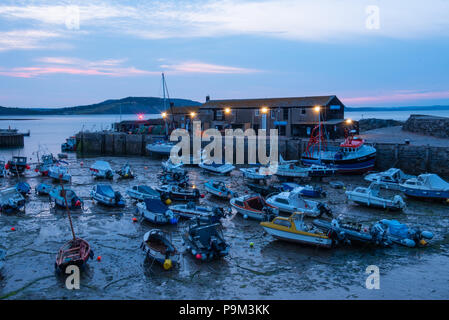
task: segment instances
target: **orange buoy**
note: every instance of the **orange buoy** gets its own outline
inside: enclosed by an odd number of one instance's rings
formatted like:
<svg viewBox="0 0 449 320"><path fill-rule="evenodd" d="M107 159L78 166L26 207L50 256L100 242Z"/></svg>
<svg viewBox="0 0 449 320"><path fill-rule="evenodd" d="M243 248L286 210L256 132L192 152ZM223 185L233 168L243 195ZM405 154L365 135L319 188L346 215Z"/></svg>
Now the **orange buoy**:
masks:
<svg viewBox="0 0 449 320"><path fill-rule="evenodd" d="M17 230L13 227L11 227L11 231L15 231Z"/></svg>
<svg viewBox="0 0 449 320"><path fill-rule="evenodd" d="M133 222L137 222L139 220L137 218L133 217L132 220Z"/></svg>
<svg viewBox="0 0 449 320"><path fill-rule="evenodd" d="M97 261L101 261L102 257L100 256L98 256L97 259Z"/></svg>
<svg viewBox="0 0 449 320"><path fill-rule="evenodd" d="M202 255L198 253L197 255L196 253L196 259L200 260L202 257Z"/></svg>

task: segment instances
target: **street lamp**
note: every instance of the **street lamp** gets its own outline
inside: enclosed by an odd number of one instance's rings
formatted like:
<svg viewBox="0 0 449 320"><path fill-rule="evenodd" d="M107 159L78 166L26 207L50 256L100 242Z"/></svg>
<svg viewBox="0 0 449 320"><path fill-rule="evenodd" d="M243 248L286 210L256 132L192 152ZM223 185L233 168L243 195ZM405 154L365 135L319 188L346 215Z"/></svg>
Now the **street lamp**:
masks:
<svg viewBox="0 0 449 320"><path fill-rule="evenodd" d="M164 120L167 116L167 113L166 112L162 112L161 115Z"/></svg>
<svg viewBox="0 0 449 320"><path fill-rule="evenodd" d="M314 107L314 111L318 113L319 125L319 163L321 166L321 137L322 139L321 132L321 117L320 113L321 111L321 107L318 105Z"/></svg>
<svg viewBox="0 0 449 320"><path fill-rule="evenodd" d="M266 130L266 124L267 120L266 122L267 114L269 109L265 106L261 108L260 111L262 115L262 129Z"/></svg>
<svg viewBox="0 0 449 320"><path fill-rule="evenodd" d="M166 117L167 119L167 114L166 112L162 112L161 115L164 120L165 126L166 137L167 135L168 137L168 126L167 121Z"/></svg>
<svg viewBox="0 0 449 320"><path fill-rule="evenodd" d="M192 119L196 116L196 113L195 112L191 112L190 115Z"/></svg>
<svg viewBox="0 0 449 320"><path fill-rule="evenodd" d="M231 108L227 107L224 109L225 114L230 114L231 112Z"/></svg>
<svg viewBox="0 0 449 320"><path fill-rule="evenodd" d="M347 119L346 122L346 124L351 125L353 123L352 119Z"/></svg>

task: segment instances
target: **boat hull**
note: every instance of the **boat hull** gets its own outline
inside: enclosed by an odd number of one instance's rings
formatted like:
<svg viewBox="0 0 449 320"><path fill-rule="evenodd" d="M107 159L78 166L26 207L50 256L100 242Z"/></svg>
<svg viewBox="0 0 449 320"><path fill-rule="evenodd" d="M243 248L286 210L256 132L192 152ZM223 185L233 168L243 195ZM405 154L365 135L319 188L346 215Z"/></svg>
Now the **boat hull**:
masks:
<svg viewBox="0 0 449 320"><path fill-rule="evenodd" d="M401 188L403 189L403 193L408 197L413 198L420 200L426 200L445 201L449 201L449 191L433 190L420 190L408 188L404 187L406 188Z"/></svg>
<svg viewBox="0 0 449 320"><path fill-rule="evenodd" d="M310 235L306 233L295 233L287 231L276 229L269 226L266 223L263 227L265 231L274 237L281 240L290 242L316 246L326 248L330 248L332 245L332 240L328 238L325 238L317 236Z"/></svg>
<svg viewBox="0 0 449 320"><path fill-rule="evenodd" d="M324 165L331 166L335 169L337 173L344 174L359 174L374 170L376 152L372 153L364 156L350 159L343 159L339 160L333 159L319 159L315 157L306 155L304 154L302 157L302 163L307 166L316 165Z"/></svg>

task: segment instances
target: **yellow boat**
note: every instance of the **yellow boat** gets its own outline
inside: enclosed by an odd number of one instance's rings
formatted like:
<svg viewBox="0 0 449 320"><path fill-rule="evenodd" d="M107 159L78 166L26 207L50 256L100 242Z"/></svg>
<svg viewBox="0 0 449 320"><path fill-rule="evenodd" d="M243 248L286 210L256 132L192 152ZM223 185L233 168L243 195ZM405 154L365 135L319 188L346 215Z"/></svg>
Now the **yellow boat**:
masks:
<svg viewBox="0 0 449 320"><path fill-rule="evenodd" d="M315 230L314 230L306 225L303 220L303 214L299 212L294 212L290 217L283 217L279 216L274 218L271 222L261 222L260 225L270 234L274 237L281 240L329 248L332 246L332 240L327 235Z"/></svg>

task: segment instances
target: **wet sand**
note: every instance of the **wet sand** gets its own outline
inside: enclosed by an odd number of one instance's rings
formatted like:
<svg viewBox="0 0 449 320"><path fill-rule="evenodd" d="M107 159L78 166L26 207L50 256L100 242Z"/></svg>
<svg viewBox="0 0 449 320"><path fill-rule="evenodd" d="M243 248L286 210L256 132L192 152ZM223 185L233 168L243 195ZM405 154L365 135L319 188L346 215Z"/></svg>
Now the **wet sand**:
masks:
<svg viewBox="0 0 449 320"><path fill-rule="evenodd" d="M210 263L201 263L186 253L182 254L180 267L167 272L147 261L139 247L145 232L156 226L131 220L135 215L135 203L126 195L125 188L135 184L157 185L161 161L144 158L106 158L114 169L118 169L128 160L138 176L133 180L114 180L113 187L125 196L128 205L121 209L110 209L92 202L89 193L96 181L89 174L88 168L96 159L83 159L84 166L70 153L68 161L73 176L72 187L85 202L84 211L72 213L76 233L91 244L96 257L101 255L102 261L91 260L81 279L81 289L70 291L65 288L64 279L54 274L54 260L59 247L71 237L68 221L64 210L51 207L46 196L30 195L26 207L26 213L18 215L0 215L0 247L7 249L6 264L1 272L0 297L10 299L379 299L449 299L449 275L446 267L449 263L448 205L407 200L407 207L403 213L396 213L362 207L346 202L343 189L333 189L326 183L331 180L342 180L350 190L357 185L369 185L360 177L337 176L320 183L328 194L323 200L329 203L333 211L369 223L385 218L398 220L413 226L420 225L436 234L428 248L414 249L402 247L384 248L367 248L353 247L330 249L322 249L281 242L264 233L258 222L243 219L239 214L223 221L224 235L230 246L230 256ZM213 176L191 167L189 180L204 192L203 183L210 179L226 179L233 190L242 193L246 190L241 174L237 169L228 177ZM381 269L380 290L369 290L365 288L367 265L377 265ZM176 246L182 252L181 234L187 223L182 222L176 226L161 227L171 232ZM34 188L38 183L51 181L30 170L24 179ZM228 206L225 202L207 194L201 203ZM16 184L17 178L0 178L1 189ZM254 247L250 249L249 242L254 242ZM385 191L390 197L394 193Z"/></svg>

